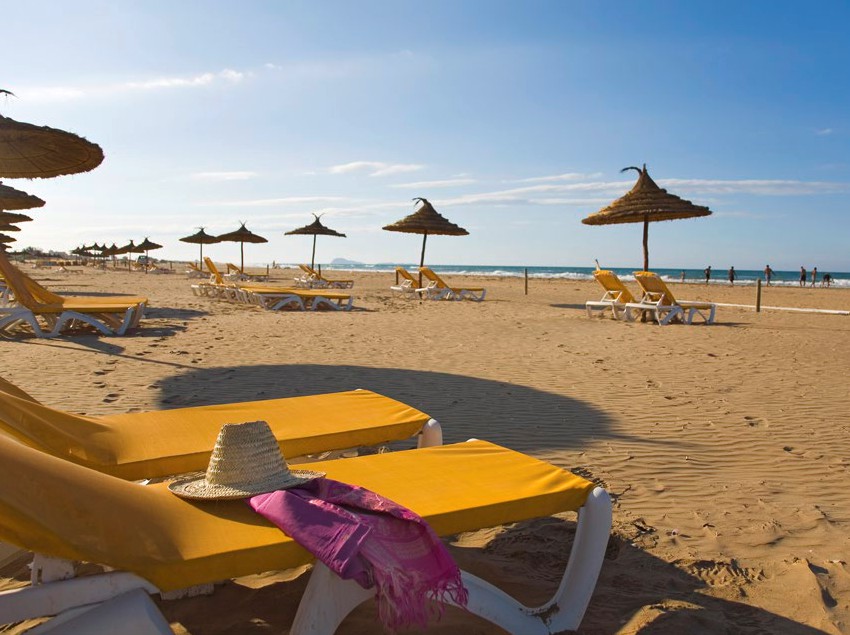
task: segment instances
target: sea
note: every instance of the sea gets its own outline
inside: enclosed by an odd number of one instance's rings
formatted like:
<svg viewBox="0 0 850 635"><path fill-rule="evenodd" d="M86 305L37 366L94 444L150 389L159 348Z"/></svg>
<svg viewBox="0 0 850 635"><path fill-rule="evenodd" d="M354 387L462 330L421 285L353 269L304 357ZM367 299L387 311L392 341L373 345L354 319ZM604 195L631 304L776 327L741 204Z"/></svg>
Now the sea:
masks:
<svg viewBox="0 0 850 635"><path fill-rule="evenodd" d="M549 278L573 280L592 280L595 267L521 266L477 265L429 265L438 274L454 275L523 278L527 274L529 278ZM408 263L396 263L362 264L347 263L322 265L324 271L336 270L345 271L380 272L393 272L397 265L403 266L413 273L418 269L418 264ZM650 268L667 281L697 284L705 284L704 269L660 268ZM786 286L799 286L800 271L779 271L775 270L771 281L771 285ZM761 279L764 285L764 272L760 270L736 270L736 285L756 285L757 280ZM850 287L850 272L819 271L816 285L821 286L824 273L829 273L832 279L831 287ZM728 285L728 269L712 269L710 284ZM622 280L633 280L634 268L607 268L614 271ZM806 286L811 285L811 271L807 276Z"/></svg>

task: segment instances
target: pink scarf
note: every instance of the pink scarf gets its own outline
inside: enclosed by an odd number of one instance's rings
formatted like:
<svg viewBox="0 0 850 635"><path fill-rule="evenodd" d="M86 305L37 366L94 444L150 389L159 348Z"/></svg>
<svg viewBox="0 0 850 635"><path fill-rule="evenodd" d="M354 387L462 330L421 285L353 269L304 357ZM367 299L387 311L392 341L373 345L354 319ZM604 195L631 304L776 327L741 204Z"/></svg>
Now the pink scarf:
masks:
<svg viewBox="0 0 850 635"><path fill-rule="evenodd" d="M363 488L321 477L298 488L276 491L251 497L248 502L254 510L280 528L342 578L355 580L363 588L375 587L379 619L390 633L410 625L427 626L429 599L438 601L437 617L441 616L443 605L448 600L465 607L468 596L461 579L460 571L440 539L425 521L415 513L375 493Z"/></svg>

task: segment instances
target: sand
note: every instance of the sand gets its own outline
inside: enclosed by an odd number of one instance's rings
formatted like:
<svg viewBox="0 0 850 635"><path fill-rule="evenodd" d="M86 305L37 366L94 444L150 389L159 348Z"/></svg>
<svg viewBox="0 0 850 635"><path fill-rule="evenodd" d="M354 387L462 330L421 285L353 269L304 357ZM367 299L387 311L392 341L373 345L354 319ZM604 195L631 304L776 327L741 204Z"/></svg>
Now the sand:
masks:
<svg viewBox="0 0 850 635"><path fill-rule="evenodd" d="M601 576L581 628L581 633L850 633L850 397L850 316L720 307L714 326L630 324L585 316L584 301L602 296L594 282L532 279L527 297L520 279L468 278L466 284L489 288L485 302L423 302L390 294L391 274L355 274L356 309L350 312L274 313L193 296L184 275L147 275L125 272L28 270L55 291L148 294L152 303L141 329L128 337L68 337L54 340L0 339L1 374L49 405L77 412L103 414L366 388L403 400L442 421L447 443L480 437L555 463L604 485L614 498L614 529ZM461 564L530 603L544 601L558 583L575 519L566 515L458 536L451 549ZM287 632L307 576L268 574L225 583L213 596L160 603L177 634ZM763 290L764 305L850 310L850 289L771 288ZM754 287L673 285L678 297L736 304L755 304ZM429 633L498 633L490 624L452 609ZM378 632L371 607L365 604L347 619L338 633L351 635ZM20 584L24 571L6 567L7 584ZM275 270L274 282L289 281L294 270Z"/></svg>

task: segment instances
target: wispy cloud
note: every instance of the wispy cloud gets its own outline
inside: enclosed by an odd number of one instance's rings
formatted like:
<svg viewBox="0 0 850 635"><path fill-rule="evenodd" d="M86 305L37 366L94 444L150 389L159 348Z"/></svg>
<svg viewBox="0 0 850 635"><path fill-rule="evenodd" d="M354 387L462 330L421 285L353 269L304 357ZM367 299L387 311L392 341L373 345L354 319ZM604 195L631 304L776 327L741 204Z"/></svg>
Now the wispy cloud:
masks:
<svg viewBox="0 0 850 635"><path fill-rule="evenodd" d="M478 182L474 179L468 178L457 178L453 179L414 182L388 185L392 188L438 188L458 186L468 185Z"/></svg>
<svg viewBox="0 0 850 635"><path fill-rule="evenodd" d="M563 173L565 174L547 176L535 177L515 180L510 182L525 183L546 182L569 181L574 181L582 179L597 179L601 177L601 173L588 174L580 173Z"/></svg>
<svg viewBox="0 0 850 635"><path fill-rule="evenodd" d="M299 197L286 197L276 198L208 201L194 203L199 207L230 207L234 206L251 207L259 207L314 204L341 202L349 200L343 197L327 196L303 196Z"/></svg>
<svg viewBox="0 0 850 635"><path fill-rule="evenodd" d="M742 180L711 180L689 179L659 179L658 184L677 194L681 191L696 193L723 194L789 195L811 195L850 192L850 183L817 181L781 180L760 180L756 179Z"/></svg>
<svg viewBox="0 0 850 635"><path fill-rule="evenodd" d="M830 128L822 128L824 129L819 129L814 132L818 136L826 136L831 135L834 133L834 129Z"/></svg>
<svg viewBox="0 0 850 635"><path fill-rule="evenodd" d="M425 167L419 164L391 164L382 162L370 161L355 161L347 163L333 166L327 169L330 174L344 174L361 171L370 171L369 176L373 177L382 176L386 176L394 174L418 171Z"/></svg>
<svg viewBox="0 0 850 635"><path fill-rule="evenodd" d="M184 88L195 88L219 85L234 85L251 76L251 72L244 72L231 69L226 69L216 72L206 72L191 76L165 76L133 81L75 86L41 86L21 87L17 92L29 101L44 102L69 101L92 97L101 97L130 92L149 91Z"/></svg>
<svg viewBox="0 0 850 635"><path fill-rule="evenodd" d="M190 175L192 179L210 181L222 181L247 180L257 177L257 173L249 171L228 171L226 172L201 172Z"/></svg>

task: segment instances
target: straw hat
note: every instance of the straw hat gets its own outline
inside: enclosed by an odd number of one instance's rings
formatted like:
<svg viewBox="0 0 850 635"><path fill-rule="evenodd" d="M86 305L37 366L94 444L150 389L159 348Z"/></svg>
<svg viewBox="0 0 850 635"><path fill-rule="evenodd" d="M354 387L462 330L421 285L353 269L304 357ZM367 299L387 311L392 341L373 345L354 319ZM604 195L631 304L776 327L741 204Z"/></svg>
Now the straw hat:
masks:
<svg viewBox="0 0 850 635"><path fill-rule="evenodd" d="M198 473L194 476L171 483L168 488L179 496L190 499L223 500L244 498L258 494L295 487L317 478L322 477L324 473L296 470L290 471L268 424L264 420L238 424L224 424L220 431L205 474Z"/></svg>

